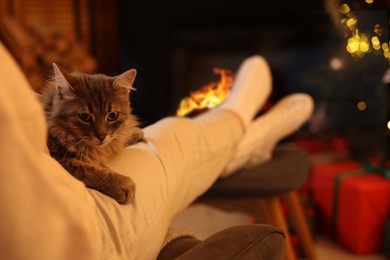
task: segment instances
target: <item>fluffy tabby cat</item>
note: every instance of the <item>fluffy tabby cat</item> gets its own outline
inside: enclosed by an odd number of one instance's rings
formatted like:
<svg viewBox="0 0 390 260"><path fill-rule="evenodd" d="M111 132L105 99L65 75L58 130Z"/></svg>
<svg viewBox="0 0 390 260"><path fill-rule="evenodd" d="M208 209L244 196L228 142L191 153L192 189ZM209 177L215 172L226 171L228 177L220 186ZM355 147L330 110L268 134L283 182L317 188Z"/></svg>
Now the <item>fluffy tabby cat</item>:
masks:
<svg viewBox="0 0 390 260"><path fill-rule="evenodd" d="M57 161L75 177L83 182L86 186L97 190L112 197L121 204L128 203L133 199L135 191L135 185L131 178L117 173L112 170L105 165L110 158L123 150L125 146L137 142L143 138L143 133L136 118L131 112L129 96L136 73L134 69L129 70L118 76L112 77L100 74L88 74L76 72L68 73L54 64L54 77L41 92L41 100L44 106L48 127L48 138L47 142L50 153Z"/></svg>

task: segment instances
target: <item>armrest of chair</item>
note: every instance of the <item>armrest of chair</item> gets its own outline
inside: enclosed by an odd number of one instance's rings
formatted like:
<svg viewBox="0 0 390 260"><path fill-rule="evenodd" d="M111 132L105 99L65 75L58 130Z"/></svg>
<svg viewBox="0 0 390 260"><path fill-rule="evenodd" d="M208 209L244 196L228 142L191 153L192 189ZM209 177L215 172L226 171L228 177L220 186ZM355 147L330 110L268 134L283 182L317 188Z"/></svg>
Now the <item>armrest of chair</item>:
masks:
<svg viewBox="0 0 390 260"><path fill-rule="evenodd" d="M245 259L274 260L283 259L285 250L285 235L283 231L272 226L264 224L253 224L251 225L240 225L232 227L219 231L203 241L201 241L191 238L180 238L173 241L163 248L158 256L157 260L179 259L186 260L209 259Z"/></svg>
<svg viewBox="0 0 390 260"><path fill-rule="evenodd" d="M274 150L273 156L271 160L255 167L248 169L242 169L227 177L219 179L204 195L199 198L200 200L209 198L230 199L228 198L269 197L277 195L284 194L301 186L305 180L308 174L310 165L308 154L296 145L288 144L279 144Z"/></svg>

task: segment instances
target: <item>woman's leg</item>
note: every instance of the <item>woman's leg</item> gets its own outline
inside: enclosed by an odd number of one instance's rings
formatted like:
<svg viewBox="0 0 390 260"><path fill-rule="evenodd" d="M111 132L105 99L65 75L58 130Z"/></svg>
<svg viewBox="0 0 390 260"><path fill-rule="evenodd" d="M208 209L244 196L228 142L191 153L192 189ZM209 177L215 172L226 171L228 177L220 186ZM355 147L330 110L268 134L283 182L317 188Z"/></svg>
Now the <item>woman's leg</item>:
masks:
<svg viewBox="0 0 390 260"><path fill-rule="evenodd" d="M2 123L0 137L2 153L0 176L0 204L4 213L2 214L0 242L2 255L12 258L61 259L95 259L102 253L103 258L134 259L154 259L158 254L170 222L173 216L205 191L220 175L227 163L231 159L244 131L250 123L251 117L255 115L261 104L266 99L267 91L257 91L263 81L269 84L270 80L257 78L268 74L262 72L268 69L259 57L253 57L245 61L240 71L248 76L239 75L233 97L241 94L240 98L228 99L220 109L216 109L194 119L167 118L145 129L147 143L140 143L128 148L109 165L114 169L134 179L137 186L135 202L127 205L120 205L112 199L94 190L87 189L69 174L53 159L43 155L41 151L44 144L45 135L42 111L25 81L22 87L12 81L13 77L20 78L20 72L13 75L6 70L0 72L1 91L0 99ZM5 50L0 49L0 60L4 62Z"/></svg>
<svg viewBox="0 0 390 260"><path fill-rule="evenodd" d="M187 206L197 197L210 187L219 176L228 161L232 156L236 145L242 136L242 131L240 123L234 115L225 111L217 111L200 116L195 120L180 118L170 118L164 119L149 127L144 129L147 143L139 143L127 149L110 163L110 167L122 174L130 176L136 184L136 195L133 203L126 205L120 205L113 200L94 190L89 191L95 197L102 220L104 236L112 238L103 243L107 248L103 251L109 254L122 252L127 257L138 259L152 259L157 256L161 248L171 220L175 214Z"/></svg>
<svg viewBox="0 0 390 260"><path fill-rule="evenodd" d="M116 239L117 243L111 243L110 248L119 248L123 251L131 252L137 259L149 259L157 256L164 240L165 234L174 215L187 206L210 187L220 175L228 162L233 157L235 149L241 138L249 122L267 98L270 91L270 75L268 66L264 60L257 55L244 61L239 70L232 94L224 103L223 107L209 111L193 119L179 118L166 118L144 129L147 142L130 147L110 164L113 169L121 173L132 177L136 184L135 202L129 205L121 206L115 203L108 203L106 197L95 191L91 191L97 199L99 207L111 220L116 217L115 225L107 228L107 232L113 234L127 234L121 239ZM241 98L235 97L241 94ZM100 199L105 202L99 203ZM116 241L112 239L109 243Z"/></svg>

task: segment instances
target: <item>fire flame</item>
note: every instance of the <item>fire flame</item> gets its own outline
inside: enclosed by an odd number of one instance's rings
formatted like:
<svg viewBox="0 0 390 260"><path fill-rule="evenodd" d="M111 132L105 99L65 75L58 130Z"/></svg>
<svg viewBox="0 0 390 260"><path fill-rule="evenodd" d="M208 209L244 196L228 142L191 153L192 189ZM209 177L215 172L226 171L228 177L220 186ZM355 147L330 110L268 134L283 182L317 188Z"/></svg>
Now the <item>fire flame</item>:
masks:
<svg viewBox="0 0 390 260"><path fill-rule="evenodd" d="M230 92L231 87L233 82L234 75L232 71L227 69L214 68L213 71L215 74L219 74L221 77L218 82L212 82L204 86L199 90L190 93L190 95L181 100L176 115L182 117L187 115L195 110L202 110L208 108L212 108L220 104L227 96Z"/></svg>

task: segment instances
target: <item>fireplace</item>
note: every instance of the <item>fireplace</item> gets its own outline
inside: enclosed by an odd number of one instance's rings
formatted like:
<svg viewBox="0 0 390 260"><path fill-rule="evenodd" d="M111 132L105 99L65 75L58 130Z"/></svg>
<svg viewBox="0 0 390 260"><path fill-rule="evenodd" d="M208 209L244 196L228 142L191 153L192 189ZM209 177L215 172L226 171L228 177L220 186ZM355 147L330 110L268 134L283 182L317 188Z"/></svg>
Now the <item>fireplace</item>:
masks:
<svg viewBox="0 0 390 260"><path fill-rule="evenodd" d="M340 12L329 12L324 2L316 1L264 1L256 4L245 0L232 3L225 1L203 1L182 2L120 1L119 8L121 71L133 67L140 70L135 85L138 90L132 97L135 113L139 115L146 126L163 117L174 114L181 99L191 91L198 89L216 78L212 71L214 67L226 68L236 71L243 59L254 54L260 54L267 58L271 67L274 81L273 90L270 100L272 103L287 94L295 92L305 92L311 94L315 100L316 106L312 120L304 127L308 132L331 131L345 131L375 127L383 128L388 120L388 87L381 81L389 63L383 56L371 53L359 58L351 56L346 50L346 34L340 26ZM374 5L360 4L351 6L363 24L361 30L366 31L380 23L383 30L381 37L386 39L388 29L387 4L383 1L375 1ZM327 5L333 1L326 1Z"/></svg>

